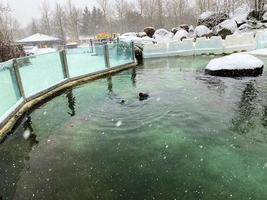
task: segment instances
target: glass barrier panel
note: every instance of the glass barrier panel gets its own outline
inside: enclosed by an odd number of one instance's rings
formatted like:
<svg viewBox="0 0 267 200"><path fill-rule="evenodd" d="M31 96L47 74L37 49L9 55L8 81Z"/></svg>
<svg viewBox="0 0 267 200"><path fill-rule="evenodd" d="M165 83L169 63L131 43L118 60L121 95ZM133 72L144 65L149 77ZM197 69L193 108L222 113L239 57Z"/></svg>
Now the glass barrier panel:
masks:
<svg viewBox="0 0 267 200"><path fill-rule="evenodd" d="M1 121L11 112L22 102L22 98L20 94L18 85L13 66L13 62L11 59L10 61L2 63L0 63L0 121Z"/></svg>
<svg viewBox="0 0 267 200"><path fill-rule="evenodd" d="M132 45L133 44L124 42L120 42L118 43L114 43L108 44L110 63L111 67L115 67L120 65L127 64L133 62L132 53Z"/></svg>
<svg viewBox="0 0 267 200"><path fill-rule="evenodd" d="M51 53L40 55L21 58L17 59L17 63L19 67L19 70L21 77L26 97L29 97L36 94L57 84L65 80L63 68L63 63L60 56L60 51L55 53Z"/></svg>
<svg viewBox="0 0 267 200"><path fill-rule="evenodd" d="M71 78L75 77L88 74L106 69L104 56L103 53L103 46L101 45L97 45L94 52L92 52L90 47L88 48L81 48L71 49L67 50L67 59L70 76Z"/></svg>

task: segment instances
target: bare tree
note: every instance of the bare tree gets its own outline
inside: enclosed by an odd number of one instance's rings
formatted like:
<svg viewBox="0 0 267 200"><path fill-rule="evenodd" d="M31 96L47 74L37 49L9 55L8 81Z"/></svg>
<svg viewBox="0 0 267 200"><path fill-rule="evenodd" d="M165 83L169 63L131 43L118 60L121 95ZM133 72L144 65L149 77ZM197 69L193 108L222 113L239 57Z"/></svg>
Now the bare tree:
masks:
<svg viewBox="0 0 267 200"><path fill-rule="evenodd" d="M126 1L127 0L115 0L115 8L117 12L118 19L120 23L120 28L121 28L120 32L124 32L125 30L125 16L128 9L128 5Z"/></svg>
<svg viewBox="0 0 267 200"><path fill-rule="evenodd" d="M35 34L39 32L39 29L37 24L37 20L36 19L32 19L32 21L30 27L31 34Z"/></svg>
<svg viewBox="0 0 267 200"><path fill-rule="evenodd" d="M52 34L51 23L51 17L50 19L51 13L49 5L46 0L44 0L41 7L42 14L41 21L41 32L46 34L50 35Z"/></svg>
<svg viewBox="0 0 267 200"><path fill-rule="evenodd" d="M58 3L56 3L53 22L53 29L55 33L57 36L65 41L66 37L66 14L64 8Z"/></svg>
<svg viewBox="0 0 267 200"><path fill-rule="evenodd" d="M0 0L0 42L8 43L12 41L13 41L14 38L13 38L15 30L19 28L15 26L19 25L18 24L13 18L12 19L11 12L8 6L4 5Z"/></svg>
<svg viewBox="0 0 267 200"><path fill-rule="evenodd" d="M148 24L153 25L154 21L154 19L153 21L156 11L155 6L156 8L156 2L157 4L156 0L145 0L145 8L144 6L145 10L144 8L147 18L148 16L148 20L147 23L150 23Z"/></svg>
<svg viewBox="0 0 267 200"><path fill-rule="evenodd" d="M71 0L68 1L67 10L67 25L68 31L71 37L71 40L75 42L79 42L79 35L80 17L81 13L80 9L76 8L75 5L73 5Z"/></svg>
<svg viewBox="0 0 267 200"><path fill-rule="evenodd" d="M141 16L145 15L144 14L145 4L145 0L137 0L138 9L139 9Z"/></svg>
<svg viewBox="0 0 267 200"><path fill-rule="evenodd" d="M96 0L96 1L100 7L102 12L103 12L104 18L108 17L107 16L108 8L109 4L108 6L108 0Z"/></svg>
<svg viewBox="0 0 267 200"><path fill-rule="evenodd" d="M258 12L263 12L265 4L266 3L265 0L254 0L255 11L256 10Z"/></svg>

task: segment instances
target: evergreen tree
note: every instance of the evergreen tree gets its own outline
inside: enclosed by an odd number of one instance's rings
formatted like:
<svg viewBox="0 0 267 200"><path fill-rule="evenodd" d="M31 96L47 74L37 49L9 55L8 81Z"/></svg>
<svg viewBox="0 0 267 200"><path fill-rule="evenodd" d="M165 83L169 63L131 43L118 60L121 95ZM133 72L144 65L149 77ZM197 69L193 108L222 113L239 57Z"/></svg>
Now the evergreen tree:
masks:
<svg viewBox="0 0 267 200"><path fill-rule="evenodd" d="M86 6L84 10L82 16L83 14L82 18L81 33L83 35L89 35L90 33L90 21L91 15L90 11L87 6Z"/></svg>

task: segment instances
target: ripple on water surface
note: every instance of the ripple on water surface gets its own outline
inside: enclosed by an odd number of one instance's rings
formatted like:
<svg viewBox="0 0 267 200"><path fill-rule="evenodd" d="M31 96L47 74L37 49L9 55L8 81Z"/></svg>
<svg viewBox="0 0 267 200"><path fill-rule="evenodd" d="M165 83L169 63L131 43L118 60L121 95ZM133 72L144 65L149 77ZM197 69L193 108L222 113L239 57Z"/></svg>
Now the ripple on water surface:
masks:
<svg viewBox="0 0 267 200"><path fill-rule="evenodd" d="M112 77L92 82L73 89L52 100L30 114L6 141L0 145L1 158L0 163L0 195L4 199L267 199L267 193L267 145L267 77L265 72L262 77L236 79L213 77L204 75L203 70L211 57L196 57L194 58L173 58L146 60L144 66L126 71ZM138 92L148 93L150 97L145 101L139 101ZM28 138L23 138L27 134Z"/></svg>

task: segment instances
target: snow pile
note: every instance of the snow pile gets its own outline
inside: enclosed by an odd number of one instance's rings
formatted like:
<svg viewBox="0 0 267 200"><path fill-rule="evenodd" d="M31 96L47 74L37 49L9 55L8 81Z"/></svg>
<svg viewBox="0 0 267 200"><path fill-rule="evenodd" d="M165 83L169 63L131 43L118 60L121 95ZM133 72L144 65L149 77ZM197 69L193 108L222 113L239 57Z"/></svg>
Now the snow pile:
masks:
<svg viewBox="0 0 267 200"><path fill-rule="evenodd" d="M206 70L212 71L227 70L246 70L253 69L262 68L264 65L263 61L251 55L241 53L237 53L231 55L220 58L214 59L210 61L206 68Z"/></svg>
<svg viewBox="0 0 267 200"><path fill-rule="evenodd" d="M146 37L148 35L144 32L140 32L136 34L138 35L136 36L141 37Z"/></svg>
<svg viewBox="0 0 267 200"><path fill-rule="evenodd" d="M129 33L125 33L120 36L121 38L128 37L137 37L138 34L134 32L127 32Z"/></svg>
<svg viewBox="0 0 267 200"><path fill-rule="evenodd" d="M57 52L57 50L53 48L40 48L37 50L37 54L35 55L39 55L49 53Z"/></svg>
<svg viewBox="0 0 267 200"><path fill-rule="evenodd" d="M29 55L39 55L43 54L56 52L58 50L51 48L42 48L34 47L33 49L29 50L26 51L26 54Z"/></svg>
<svg viewBox="0 0 267 200"><path fill-rule="evenodd" d="M177 40L181 41L181 40L189 37L189 33L187 31L183 30L178 30L174 36L173 35L173 40Z"/></svg>
<svg viewBox="0 0 267 200"><path fill-rule="evenodd" d="M120 36L120 40L126 42L134 42L134 44L143 46L143 45L147 44L151 44L155 42L155 40L154 39L147 36L143 37L137 37L136 35L130 34L122 34L124 35Z"/></svg>
<svg viewBox="0 0 267 200"><path fill-rule="evenodd" d="M136 45L142 46L146 44L151 44L155 43L155 40L147 36L145 37L141 37L143 38L138 37L134 38L133 41Z"/></svg>
<svg viewBox="0 0 267 200"><path fill-rule="evenodd" d="M160 29L156 30L156 31L153 36L154 39L159 42L166 42L171 40L173 36L173 33L170 32L165 29Z"/></svg>
<svg viewBox="0 0 267 200"><path fill-rule="evenodd" d="M195 29L195 33L196 37L200 37L210 34L212 31L207 27L203 25L199 25L201 26L197 26Z"/></svg>
<svg viewBox="0 0 267 200"><path fill-rule="evenodd" d="M230 17L233 21L234 20L239 24L241 24L247 21L247 18L250 12L250 8L248 4L243 4L235 10L234 11L231 15L230 13Z"/></svg>
<svg viewBox="0 0 267 200"><path fill-rule="evenodd" d="M236 21L232 19L227 19L229 20L226 20L219 24L216 28L217 32L218 32L223 29L225 29L230 30L233 34L237 29L238 28L236 22Z"/></svg>
<svg viewBox="0 0 267 200"><path fill-rule="evenodd" d="M200 20L205 20L209 18L213 15L214 15L214 12L207 11L207 12L202 13L199 17Z"/></svg>

